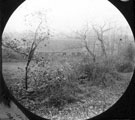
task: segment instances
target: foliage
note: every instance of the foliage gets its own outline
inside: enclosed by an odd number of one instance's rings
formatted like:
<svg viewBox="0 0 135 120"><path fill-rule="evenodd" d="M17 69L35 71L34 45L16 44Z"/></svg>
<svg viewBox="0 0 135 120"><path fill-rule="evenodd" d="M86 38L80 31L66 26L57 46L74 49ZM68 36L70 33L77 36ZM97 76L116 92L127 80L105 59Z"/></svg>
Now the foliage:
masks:
<svg viewBox="0 0 135 120"><path fill-rule="evenodd" d="M25 22L27 25L32 27L36 29L33 29L32 32L32 39L30 35L26 38L24 36L24 38L20 40L16 39L10 39L8 35L3 38L4 40L2 44L3 46L12 50L15 52L19 53L26 56L27 58L27 62L25 70L25 85L26 91L28 87L27 83L28 79L29 65L31 61L34 57L34 54L36 50L40 43L44 41L45 43L45 47L48 43L48 41L50 37L50 30L48 26L48 22L46 17L46 13L42 13L43 11L42 12L38 11L35 11L35 12L25 16ZM30 29L29 30L30 32Z"/></svg>
<svg viewBox="0 0 135 120"><path fill-rule="evenodd" d="M13 60L18 61L26 61L24 56L17 53L12 50L11 50L7 48L3 48L2 51L2 58L4 62L9 62L7 61L11 62L9 61L15 61Z"/></svg>
<svg viewBox="0 0 135 120"><path fill-rule="evenodd" d="M134 68L134 66L131 62L127 61L121 61L121 62L116 64L117 71L120 72L126 73L127 72L133 72Z"/></svg>
<svg viewBox="0 0 135 120"><path fill-rule="evenodd" d="M124 54L124 59L128 60L126 61L134 62L135 54L135 49L134 45L130 43L131 44L128 44L124 51L123 56Z"/></svg>
<svg viewBox="0 0 135 120"><path fill-rule="evenodd" d="M29 85L32 90L26 90L30 93L34 93L28 96L30 97L32 95L32 97L41 101L42 101L44 97L44 101L45 99L44 103L46 107L55 107L59 109L66 104L68 104L79 101L81 102L80 98L75 93L82 92L80 88L78 86L76 82L72 79L72 75L70 74L66 74L67 71L61 70L58 68L53 68L53 69L44 61L40 61L40 62L32 67L32 65L31 64L31 68L29 72ZM19 94L22 95L22 93Z"/></svg>
<svg viewBox="0 0 135 120"><path fill-rule="evenodd" d="M76 69L77 73L78 71L79 78L78 78L81 83L84 83L84 81L88 81L92 84L90 85L103 85L105 88L107 84L109 85L110 83L110 86L112 82L114 85L115 81L116 80L120 79L120 75L119 77L117 72L116 71L116 70L114 66L115 63L111 62L111 60L107 59L109 60L105 60L101 62L92 63L88 62L84 61L86 62L82 61L78 66L76 66L77 71ZM107 83L110 82L109 84Z"/></svg>
<svg viewBox="0 0 135 120"><path fill-rule="evenodd" d="M134 44L133 46L130 42L126 47L124 47L123 51L119 59L120 60L116 62L116 68L118 72L123 72L124 73L129 72L133 72L134 68L134 63L135 53L135 49Z"/></svg>
<svg viewBox="0 0 135 120"><path fill-rule="evenodd" d="M18 82L14 82L10 89L19 102L31 111L37 114L36 110L37 111L39 111L39 115L44 114L42 115L58 114L64 110L67 109L73 112L72 108L75 109L79 109L79 111L89 112L88 111L88 109L92 110L101 109L101 111L105 111L107 107L111 105L111 103L109 99L116 100L117 97L112 90L108 92L108 89L113 89L113 85L114 87L122 78L117 72L115 66L115 62L116 61L111 58L106 59L101 61L97 61L96 63L90 62L89 56L88 58L86 58L81 56L79 57L69 57L64 56L64 57L61 56L57 57L52 61L53 56L51 56L50 60L46 59L39 59L39 61L31 61L31 63L29 67L28 81L29 89L27 90L24 89L24 83L23 85L24 80L20 80L20 76L18 79ZM74 107L72 107L76 105L80 105L79 106L78 108ZM119 88L122 92L121 88L122 84L121 84ZM22 73L26 73L22 69ZM119 89L116 86L115 90ZM72 106L71 108L68 106ZM124 83L123 83L123 84L128 85Z"/></svg>

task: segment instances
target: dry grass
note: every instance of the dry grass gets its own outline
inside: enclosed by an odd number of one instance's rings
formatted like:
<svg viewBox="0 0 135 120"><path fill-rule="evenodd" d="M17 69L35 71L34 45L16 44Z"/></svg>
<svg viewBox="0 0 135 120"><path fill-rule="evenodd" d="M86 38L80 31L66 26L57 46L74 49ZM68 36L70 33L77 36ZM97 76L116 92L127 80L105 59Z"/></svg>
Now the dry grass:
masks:
<svg viewBox="0 0 135 120"><path fill-rule="evenodd" d="M88 62L80 57L76 59L66 58L53 60L48 63L42 62L40 60L40 64L37 64L32 67L29 74L30 78L29 79L29 87L34 89L30 92L28 92L23 89L24 69L24 63L3 63L3 74L7 84L17 99L22 104L27 108L34 113L44 117L50 118L54 120L81 120L93 117L101 113L106 110L114 104L119 98L127 87L131 77L132 73L118 73L114 67L112 67L113 63L109 59L108 61L100 62L95 64Z"/></svg>

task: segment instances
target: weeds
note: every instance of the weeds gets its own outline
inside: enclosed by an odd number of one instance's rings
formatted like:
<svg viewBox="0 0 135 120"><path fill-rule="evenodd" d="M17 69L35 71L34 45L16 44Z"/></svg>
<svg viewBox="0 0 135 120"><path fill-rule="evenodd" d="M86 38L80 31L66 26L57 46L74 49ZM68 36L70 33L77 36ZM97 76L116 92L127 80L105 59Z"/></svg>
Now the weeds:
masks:
<svg viewBox="0 0 135 120"><path fill-rule="evenodd" d="M116 86L116 81L121 81L122 79L118 72L119 67L114 59L110 58L106 59L107 60L98 61L94 63L90 62L88 58L82 59L81 55L80 58L75 59L67 58L63 58L63 60L59 59L52 61L46 62L46 60L42 60L42 61L36 63L34 62L31 64L28 76L29 77L28 81L29 85L27 86L31 87L26 91L23 87L24 82L23 84L20 80L12 86L11 90L20 103L21 103L27 108L35 113L38 109L41 112L40 115L42 114L47 115L54 114L58 114L64 110L66 106L70 106L72 105L79 104L83 106L79 109L82 109L84 108L86 113L88 114L88 111L86 106L85 108L86 102L89 107L94 106L98 107L95 109L102 109L99 111L103 111L105 110L107 105L108 105L107 100L109 99L108 94L103 95L101 92L103 89L107 89L110 87ZM96 101L100 105L96 105L96 103L91 103L89 102L92 100ZM53 112L54 108L55 109L55 113ZM44 110L42 112L42 109L46 109ZM90 101L88 101L87 100L88 98ZM114 95L112 96L112 100Z"/></svg>

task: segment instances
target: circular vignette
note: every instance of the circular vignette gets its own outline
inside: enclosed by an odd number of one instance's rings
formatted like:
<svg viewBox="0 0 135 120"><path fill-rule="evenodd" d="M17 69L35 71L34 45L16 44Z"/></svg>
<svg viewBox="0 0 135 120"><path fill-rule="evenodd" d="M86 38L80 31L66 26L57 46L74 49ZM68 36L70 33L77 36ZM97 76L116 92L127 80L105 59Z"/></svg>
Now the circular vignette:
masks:
<svg viewBox="0 0 135 120"><path fill-rule="evenodd" d="M32 120L37 119L41 119L41 118L36 116L33 114L32 114L21 106L14 98L12 95L11 98L13 101L13 103L14 101L16 105L17 103L17 105L26 115L29 119L34 119ZM92 119L97 119L95 118L99 119L98 118L104 119L102 118L110 118L113 113L114 117L116 116L117 118L117 114L119 117L119 115L124 115L124 111L123 110L123 114L121 113L122 114L117 113L116 115L116 112L114 116L114 113L107 112L109 111L110 110L106 111L106 112L101 114L102 115L97 116L94 118ZM131 92L127 92L130 90L133 90L129 88L133 86L131 85L133 84L130 84L126 92L125 91L125 95L121 96L123 97L118 101L119 104L123 103L121 101L125 99L124 97L128 97L130 95L132 94L126 94ZM2 86L7 86L3 83L5 82L1 82ZM6 90L4 91L8 91L7 88L8 87L2 87ZM7 13L5 16L10 14L10 15L13 13L9 12L11 13ZM131 97L133 96L129 97L131 101L131 103L133 99ZM11 3L11 7L12 9L14 5L15 7L15 3L13 6ZM111 109L115 111L116 108L117 108L119 107L114 107L115 109ZM8 19L7 18L9 17L5 18L6 22ZM132 81L133 81L133 77L132 79L131 83L134 83ZM130 25L132 29L132 25L130 23ZM10 95L8 94L11 94L7 92L6 94ZM18 3L20 4L23 2ZM129 104L130 103L126 104L129 105ZM120 108L121 105L119 105ZM125 114L126 116L127 114L128 113ZM9 5L8 7L10 8ZM134 96L133 92L132 93ZM130 118L132 115L131 113L131 115ZM4 29L3 27L2 29ZM4 80L0 80L2 81ZM111 112L113 112L112 110ZM119 8L120 10L120 7ZM130 15L129 16L130 18ZM134 75L133 76L134 78Z"/></svg>

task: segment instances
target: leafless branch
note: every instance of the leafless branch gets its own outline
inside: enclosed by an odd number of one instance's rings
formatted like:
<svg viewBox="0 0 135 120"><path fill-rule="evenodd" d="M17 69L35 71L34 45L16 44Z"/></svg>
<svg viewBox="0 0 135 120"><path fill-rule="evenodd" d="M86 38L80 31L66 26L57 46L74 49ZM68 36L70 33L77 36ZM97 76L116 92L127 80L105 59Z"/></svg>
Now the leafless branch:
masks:
<svg viewBox="0 0 135 120"><path fill-rule="evenodd" d="M17 53L24 55L27 57L29 55L25 52L23 52L14 47L7 45L3 43L2 42L2 46L5 46L3 47L8 48L12 50Z"/></svg>
<svg viewBox="0 0 135 120"><path fill-rule="evenodd" d="M103 26L98 26L98 28L94 28L96 27L93 25L92 26L93 30L96 32L97 38L99 41L100 41L103 54L107 57L105 46L104 39L104 33L112 29L112 28L109 27L109 28L104 29L104 28L106 24L104 22ZM99 31L98 29L99 27Z"/></svg>
<svg viewBox="0 0 135 120"><path fill-rule="evenodd" d="M36 29L34 37L34 43L36 40L36 36L37 38L38 31L42 23L42 19Z"/></svg>

